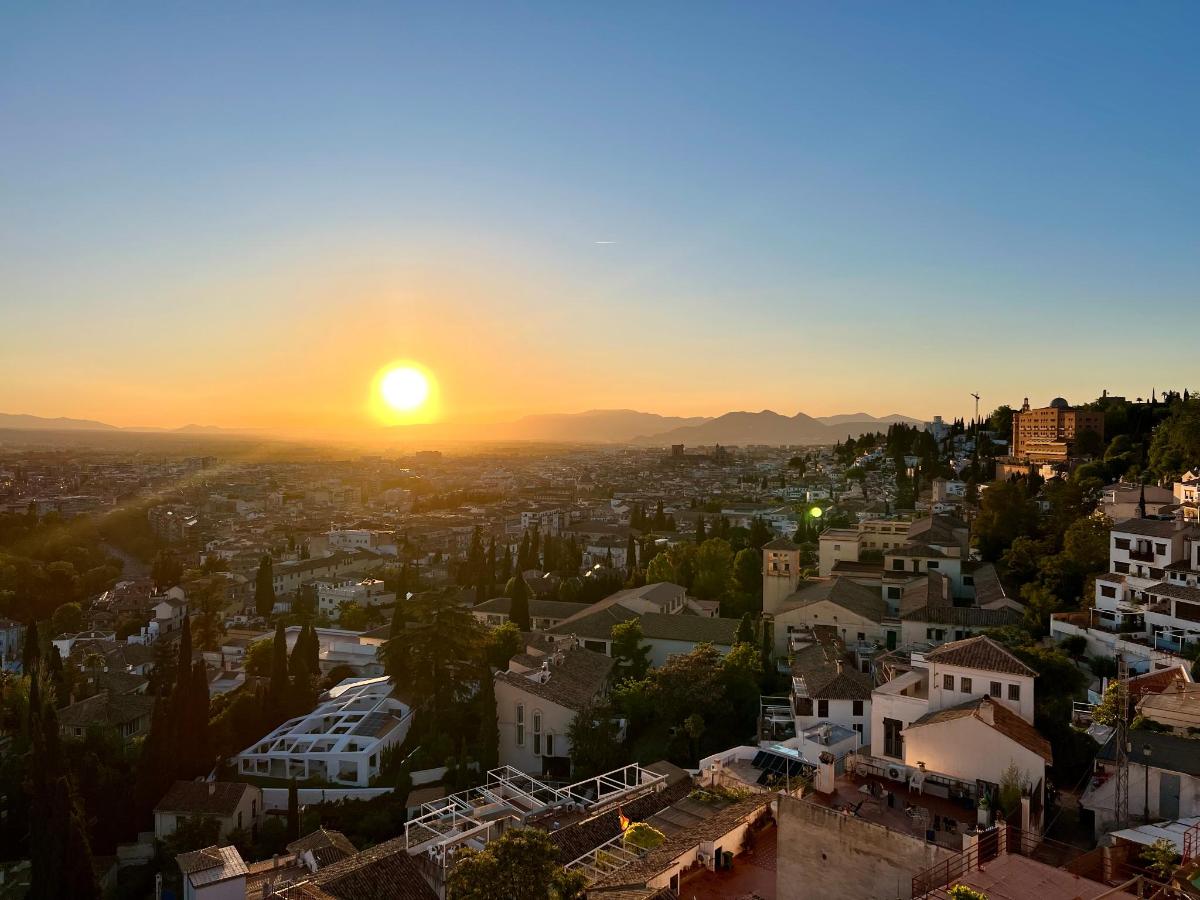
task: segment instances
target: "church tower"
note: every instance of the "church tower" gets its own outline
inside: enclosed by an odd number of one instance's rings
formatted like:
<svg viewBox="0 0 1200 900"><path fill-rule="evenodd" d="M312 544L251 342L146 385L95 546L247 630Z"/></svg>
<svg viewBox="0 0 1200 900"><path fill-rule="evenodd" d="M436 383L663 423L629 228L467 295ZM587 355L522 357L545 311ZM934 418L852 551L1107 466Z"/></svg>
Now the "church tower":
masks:
<svg viewBox="0 0 1200 900"><path fill-rule="evenodd" d="M765 614L774 615L782 608L787 597L796 591L800 581L800 549L796 544L785 538L780 538L763 545L763 610Z"/></svg>

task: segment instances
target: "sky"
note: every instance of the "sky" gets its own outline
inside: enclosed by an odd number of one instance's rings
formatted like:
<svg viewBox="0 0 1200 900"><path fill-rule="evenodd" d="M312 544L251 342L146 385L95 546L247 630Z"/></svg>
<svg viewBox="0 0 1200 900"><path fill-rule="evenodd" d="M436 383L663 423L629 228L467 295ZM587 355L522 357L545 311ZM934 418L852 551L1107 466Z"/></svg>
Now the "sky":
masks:
<svg viewBox="0 0 1200 900"><path fill-rule="evenodd" d="M683 416L768 408L781 412L969 415L976 390L985 406L1177 387L1198 388L1194 333L1200 281L1200 6L1190 3L437 3L47 3L0 6L0 412L103 419L114 424L354 429L370 427L370 387L390 360L415 360L435 375L444 419L484 423L532 413L623 407Z"/></svg>

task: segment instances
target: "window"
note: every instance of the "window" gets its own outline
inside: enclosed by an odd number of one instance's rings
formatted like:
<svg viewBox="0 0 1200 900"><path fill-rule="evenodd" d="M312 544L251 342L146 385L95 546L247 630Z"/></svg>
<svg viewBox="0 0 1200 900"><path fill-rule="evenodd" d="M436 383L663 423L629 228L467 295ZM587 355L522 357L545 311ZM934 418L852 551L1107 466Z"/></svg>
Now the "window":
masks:
<svg viewBox="0 0 1200 900"><path fill-rule="evenodd" d="M546 756L553 756L554 754L553 742L554 736L553 734L548 734L545 736L546 752Z"/></svg>
<svg viewBox="0 0 1200 900"><path fill-rule="evenodd" d="M947 674L943 676L943 686L944 690L952 691L954 688L954 676Z"/></svg>
<svg viewBox="0 0 1200 900"><path fill-rule="evenodd" d="M818 699L817 704L817 715L821 718L827 718L829 715L829 701L826 699Z"/></svg>
<svg viewBox="0 0 1200 900"><path fill-rule="evenodd" d="M1101 596L1107 598L1115 598L1116 594L1116 589L1114 586L1106 585L1101 585L1100 590Z"/></svg>
<svg viewBox="0 0 1200 900"><path fill-rule="evenodd" d="M903 738L901 732L904 726L901 721L889 718L883 718L884 732L884 754L892 758L903 759Z"/></svg>
<svg viewBox="0 0 1200 900"><path fill-rule="evenodd" d="M535 711L533 715L533 751L535 755L541 755L542 733L542 715L539 711Z"/></svg>
<svg viewBox="0 0 1200 900"><path fill-rule="evenodd" d="M1130 540L1127 538L1116 538L1114 541L1115 548L1119 550L1130 550Z"/></svg>
<svg viewBox="0 0 1200 900"><path fill-rule="evenodd" d="M928 569L935 569L939 568L939 562L930 560L926 564Z"/></svg>
<svg viewBox="0 0 1200 900"><path fill-rule="evenodd" d="M861 723L854 723L852 726L853 730L857 732L861 739L864 732L864 725Z"/></svg>
<svg viewBox="0 0 1200 900"><path fill-rule="evenodd" d="M854 700L852 703L852 715L855 717L861 717L864 713L864 701L860 700Z"/></svg>
<svg viewBox="0 0 1200 900"><path fill-rule="evenodd" d="M1115 562L1113 565L1117 573L1128 574L1130 570L1130 566L1129 563L1123 562Z"/></svg>
<svg viewBox="0 0 1200 900"><path fill-rule="evenodd" d="M866 641L865 633L863 632L857 632L857 640L861 642Z"/></svg>
<svg viewBox="0 0 1200 900"><path fill-rule="evenodd" d="M892 564L892 570L902 571L904 568L904 559L893 559Z"/></svg>
<svg viewBox="0 0 1200 900"><path fill-rule="evenodd" d="M524 708L523 704L518 703L516 707L516 744L519 746L524 746L525 729L524 720Z"/></svg>
<svg viewBox="0 0 1200 900"><path fill-rule="evenodd" d="M887 593L888 599L901 599L901 588L892 586L887 587Z"/></svg>
<svg viewBox="0 0 1200 900"><path fill-rule="evenodd" d="M1156 555L1165 555L1167 552L1167 545L1163 543L1155 543L1154 547L1154 551Z"/></svg>
<svg viewBox="0 0 1200 900"><path fill-rule="evenodd" d="M1010 701L1019 702L1021 698L1020 693L1020 684L1010 684L1008 687L1008 698Z"/></svg>
<svg viewBox="0 0 1200 900"><path fill-rule="evenodd" d="M968 694L972 692L972 679L967 677L960 678L960 691Z"/></svg>

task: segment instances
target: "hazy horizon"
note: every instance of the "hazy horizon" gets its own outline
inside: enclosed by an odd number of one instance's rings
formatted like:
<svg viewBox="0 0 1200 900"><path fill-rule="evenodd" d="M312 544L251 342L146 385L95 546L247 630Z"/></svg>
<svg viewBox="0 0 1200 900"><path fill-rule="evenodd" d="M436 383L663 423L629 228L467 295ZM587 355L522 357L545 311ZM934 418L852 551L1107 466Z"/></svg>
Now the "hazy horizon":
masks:
<svg viewBox="0 0 1200 900"><path fill-rule="evenodd" d="M983 7L933 3L921 7L820 5L407 8L393 5L254 7L219 3L196 7L13 7L0 14L0 152L6 201L0 208L0 411L145 427L194 424L300 431L372 431L379 420L374 383L392 361L409 360L429 372L434 398L403 420L500 423L531 414L626 408L687 417L743 410L970 416L973 390L994 405L1185 386L1194 369L1186 354L1156 354L1152 364L1120 344L1130 329L1165 332L1188 320L1200 278L1200 177L1193 159L1200 123L1189 111L1200 84L1191 38L1200 22L1196 6Z"/></svg>

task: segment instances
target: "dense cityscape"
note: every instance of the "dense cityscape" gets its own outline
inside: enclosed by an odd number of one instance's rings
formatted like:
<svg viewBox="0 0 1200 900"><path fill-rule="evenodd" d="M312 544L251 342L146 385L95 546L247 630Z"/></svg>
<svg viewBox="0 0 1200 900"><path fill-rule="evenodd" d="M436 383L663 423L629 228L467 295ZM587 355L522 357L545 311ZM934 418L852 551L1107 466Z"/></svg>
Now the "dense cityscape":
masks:
<svg viewBox="0 0 1200 900"><path fill-rule="evenodd" d="M3 885L35 896L340 897L887 896L902 881L901 896L993 896L998 883L1060 896L1164 896L1190 867L1200 814L1200 692L1192 690L1200 646L1200 403L1183 390L1142 398L1004 405L977 420L882 420L826 445L500 446L486 452L447 448L338 458L332 449L224 438L137 437L137 449L109 449L89 431L9 430L0 450L0 614Z"/></svg>

